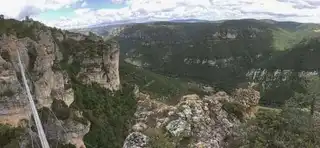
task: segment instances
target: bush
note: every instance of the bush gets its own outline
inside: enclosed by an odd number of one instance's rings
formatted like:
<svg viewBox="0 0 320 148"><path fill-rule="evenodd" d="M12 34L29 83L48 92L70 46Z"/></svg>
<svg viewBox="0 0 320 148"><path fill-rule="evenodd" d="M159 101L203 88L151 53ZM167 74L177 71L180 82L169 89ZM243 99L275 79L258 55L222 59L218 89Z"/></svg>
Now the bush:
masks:
<svg viewBox="0 0 320 148"><path fill-rule="evenodd" d="M121 147L128 133L128 131L131 127L131 121L136 108L136 102L132 94L133 87L128 86L121 91L117 92L114 94L108 91L96 84L92 85L84 85L78 82L73 82L73 88L75 92L75 101L72 107L78 108L85 111L84 116L92 122L90 133L84 136L84 140L88 146L96 148L114 148Z"/></svg>
<svg viewBox="0 0 320 148"><path fill-rule="evenodd" d="M170 139L169 135L166 134L162 129L152 128L148 128L145 132L146 135L149 136L150 140L149 145L153 148L175 148L175 142Z"/></svg>
<svg viewBox="0 0 320 148"><path fill-rule="evenodd" d="M310 124L308 112L303 111L299 109L293 108L286 108L281 113L270 110L259 111L256 118L248 122L242 129L242 135L239 137L242 139L242 143L238 145L245 148L249 147L262 148L272 148L276 147L278 148L297 147L306 148L311 147L315 147L315 148L320 146L319 137L320 139L320 132L319 128L316 128Z"/></svg>
<svg viewBox="0 0 320 148"><path fill-rule="evenodd" d="M237 117L237 118L242 120L243 119L244 119L245 108L242 104L234 102L225 102L222 107L225 110L230 114L231 114Z"/></svg>
<svg viewBox="0 0 320 148"><path fill-rule="evenodd" d="M5 146L23 134L24 130L24 129L19 127L17 128L12 127L8 125L0 124L0 147L4 147Z"/></svg>

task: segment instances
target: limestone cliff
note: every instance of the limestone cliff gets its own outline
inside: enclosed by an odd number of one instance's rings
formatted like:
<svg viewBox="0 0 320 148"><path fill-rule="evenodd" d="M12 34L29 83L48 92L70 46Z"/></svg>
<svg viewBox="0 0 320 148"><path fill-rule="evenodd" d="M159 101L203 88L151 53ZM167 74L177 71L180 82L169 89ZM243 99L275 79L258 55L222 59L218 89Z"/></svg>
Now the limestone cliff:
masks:
<svg viewBox="0 0 320 148"><path fill-rule="evenodd" d="M119 90L120 84L118 70L118 58L119 47L113 43L108 46L101 46L103 54L98 56L98 40L91 40L92 43L90 48L86 48L82 50L72 50L72 53L66 51L73 47L60 46L64 43L71 40L83 46L83 40L90 40L87 36L54 29L45 26L40 24L40 27L26 28L26 31L32 31L27 35L21 36L17 30L12 33L8 33L0 35L0 124L8 124L14 127L22 126L25 121L31 121L31 126L33 125L32 121L30 108L26 96L26 92L21 80L21 74L18 65L18 52L20 53L21 59L26 72L27 80L37 107L41 116L45 132L49 142L56 141L62 144L70 144L74 145L78 148L84 148L85 146L82 140L83 136L90 131L90 122L84 118L81 111L71 106L75 99L70 76L67 69L62 66L63 61L71 61L71 65L73 59L82 61L79 66L80 70L77 77L82 76L84 82L89 84L93 83L97 83L112 91ZM29 27L33 25L39 26L39 22L21 22L15 21L20 25ZM84 51L89 52L96 52L96 58L90 58L88 54L83 58ZM26 145L31 144L27 137L17 137L26 141ZM99 66L99 68L95 69L87 65L87 63ZM62 110L67 112L62 116L59 115ZM92 51L91 47L97 50Z"/></svg>
<svg viewBox="0 0 320 148"><path fill-rule="evenodd" d="M271 87L272 85L276 85L284 82L290 80L290 78L294 75L295 75L300 78L308 78L312 76L316 76L318 75L318 71L315 70L311 71L299 71L297 72L291 69L277 69L273 70L261 69L253 69L249 71L246 74L247 77L251 82L260 83L263 88L267 89Z"/></svg>
<svg viewBox="0 0 320 148"><path fill-rule="evenodd" d="M112 50L106 50L100 49L103 51L100 53L96 54L93 56L85 56L81 62L80 60L81 69L79 73L78 72L78 77L86 84L94 82L102 86L103 87L112 91L115 91L120 89L120 83L118 67L119 67L119 47L116 43L112 42L112 43L108 45L111 46L107 48Z"/></svg>
<svg viewBox="0 0 320 148"><path fill-rule="evenodd" d="M178 104L172 106L152 100L149 95L141 93L137 90L136 93L138 100L138 106L135 115L136 123L132 128L132 133L128 135L122 148L142 148L171 145L167 147L180 147L203 148L220 148L228 146L228 138L233 137L235 134L234 129L239 126L241 122L249 118L253 117L257 110L257 106L260 98L259 92L252 89L237 89L231 97L224 92L219 92L211 96L206 96L202 98L195 94L183 96L180 100ZM163 136L162 134L169 136L170 137Z"/></svg>

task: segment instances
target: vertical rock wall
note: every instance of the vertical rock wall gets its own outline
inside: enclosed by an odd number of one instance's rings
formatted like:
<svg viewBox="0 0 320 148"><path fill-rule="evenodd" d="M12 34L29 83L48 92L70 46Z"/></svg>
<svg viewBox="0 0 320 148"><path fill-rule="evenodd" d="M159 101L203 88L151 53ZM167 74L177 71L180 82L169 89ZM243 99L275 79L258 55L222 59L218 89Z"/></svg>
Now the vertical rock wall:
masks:
<svg viewBox="0 0 320 148"><path fill-rule="evenodd" d="M82 35L76 36L76 34L68 35L68 32L56 31L48 29L33 30L37 40L33 40L27 37L23 38L18 38L13 35L2 35L0 38L0 124L8 124L16 127L20 125L22 121L31 120L31 112L25 90L19 77L21 77L17 59L17 51L19 51L23 65L25 69L28 83L31 89L32 94L38 109L44 111L49 115L42 119L45 131L49 141L58 141L64 144L72 144L79 148L86 148L82 140L83 136L90 131L90 122L84 118L81 111L69 108L74 101L74 91L71 86L71 81L67 72L63 69L58 69L54 68L54 64L59 64L64 58L70 55L63 55L57 44L67 39L77 40L80 44L86 37ZM118 68L119 64L119 47L115 42L109 45L111 49L103 49L102 54L95 57L87 57L80 64L81 70L78 75L85 75L83 82L88 84L97 83L109 90L115 91L120 89L120 84ZM64 119L60 118L59 115L53 115L59 106L67 112ZM80 52L73 55L79 55L84 54ZM89 65L97 65L93 68ZM55 101L57 105L53 105ZM90 49L86 49L88 52Z"/></svg>

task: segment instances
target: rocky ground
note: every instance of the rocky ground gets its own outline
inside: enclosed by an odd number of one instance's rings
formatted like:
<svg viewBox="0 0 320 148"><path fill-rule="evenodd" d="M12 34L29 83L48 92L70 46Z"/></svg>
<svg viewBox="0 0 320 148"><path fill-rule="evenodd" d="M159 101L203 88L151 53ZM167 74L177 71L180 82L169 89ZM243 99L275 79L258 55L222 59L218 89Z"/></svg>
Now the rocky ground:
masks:
<svg viewBox="0 0 320 148"><path fill-rule="evenodd" d="M242 121L253 117L257 110L257 106L260 98L259 92L252 89L237 89L234 94L230 96L223 92L218 92L213 95L200 98L198 95L194 94L183 96L176 105L168 105L155 101L149 95L141 93L137 89L136 94L138 101L138 106L135 115L136 123L132 128L132 132L127 137L123 146L123 148L141 148L154 147L160 143L161 147L179 147L202 148L220 148L228 146L228 138L233 137L237 134L234 129L240 125ZM164 133L164 140L159 138Z"/></svg>

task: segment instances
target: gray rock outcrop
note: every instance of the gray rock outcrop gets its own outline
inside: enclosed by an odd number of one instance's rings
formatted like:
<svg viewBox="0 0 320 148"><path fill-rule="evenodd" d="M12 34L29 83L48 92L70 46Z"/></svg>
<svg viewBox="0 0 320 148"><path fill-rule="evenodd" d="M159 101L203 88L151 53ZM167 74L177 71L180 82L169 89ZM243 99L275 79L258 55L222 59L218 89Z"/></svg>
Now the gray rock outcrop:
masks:
<svg viewBox="0 0 320 148"><path fill-rule="evenodd" d="M294 70L290 69L277 69L273 70L261 69L252 69L246 73L246 77L252 82L259 84L260 84L263 89L268 89L272 87L272 86L276 86L282 83L293 79L290 78L295 75L296 75L300 78L307 78L318 75L318 71L314 70L315 71L303 71L295 72Z"/></svg>
<svg viewBox="0 0 320 148"><path fill-rule="evenodd" d="M28 104L28 100L26 96L26 92L25 92L23 87L20 84L16 71L14 67L10 62L10 57L7 51L4 51L4 49L0 48L1 55L0 58L0 123L5 124L9 124L14 126L18 126L20 121L24 119L29 119L31 112L30 108Z"/></svg>
<svg viewBox="0 0 320 148"><path fill-rule="evenodd" d="M180 142L183 138L189 138L193 139L187 144L187 147L194 148L221 148L225 147L229 144L225 139L234 134L234 129L238 127L242 121L254 116L260 97L259 92L252 89L237 89L231 97L224 92L219 92L211 96L206 96L202 98L195 94L183 96L180 100L179 103L173 106L169 105L150 99L149 95L141 93L136 93L138 100L138 105L135 117L137 124L133 126L132 132L138 132L145 133L149 129L165 129L165 133L169 134L179 140L173 141L177 146ZM237 116L237 114L227 109L227 104L240 104L233 107L240 107L240 109L242 116ZM126 143L135 143L136 139L129 135L125 142ZM148 145L140 146L146 148ZM127 144L123 146L127 148Z"/></svg>
<svg viewBox="0 0 320 148"><path fill-rule="evenodd" d="M129 134L125 140L125 142L123 148L142 148L147 146L148 138L147 136L139 132L134 132L130 134Z"/></svg>
<svg viewBox="0 0 320 148"><path fill-rule="evenodd" d="M66 120L59 120L55 117L51 115L48 118L44 124L45 131L47 136L51 140L59 141L60 143L67 144L72 144L76 146L76 148L84 148L86 147L83 141L82 140L84 136L84 135L88 133L90 129L90 122L82 116L82 112L80 111L74 111L71 117Z"/></svg>
<svg viewBox="0 0 320 148"><path fill-rule="evenodd" d="M98 54L88 57L84 57L84 60L80 62L82 66L80 71L78 74L78 78L83 81L82 82L87 84L96 83L105 88L111 91L115 91L120 89L120 80L118 68L119 68L119 46L116 42L111 42L108 49L100 49L98 50L102 50L102 55Z"/></svg>

